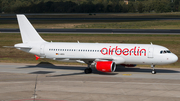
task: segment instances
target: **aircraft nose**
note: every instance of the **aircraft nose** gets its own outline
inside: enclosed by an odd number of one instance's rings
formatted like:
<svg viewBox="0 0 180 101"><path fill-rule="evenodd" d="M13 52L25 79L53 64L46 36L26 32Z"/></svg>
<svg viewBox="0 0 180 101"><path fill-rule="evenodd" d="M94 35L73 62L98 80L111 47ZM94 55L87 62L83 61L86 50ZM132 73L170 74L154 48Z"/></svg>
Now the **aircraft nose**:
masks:
<svg viewBox="0 0 180 101"><path fill-rule="evenodd" d="M173 63L177 61L178 59L178 58L174 53L171 58L171 59Z"/></svg>

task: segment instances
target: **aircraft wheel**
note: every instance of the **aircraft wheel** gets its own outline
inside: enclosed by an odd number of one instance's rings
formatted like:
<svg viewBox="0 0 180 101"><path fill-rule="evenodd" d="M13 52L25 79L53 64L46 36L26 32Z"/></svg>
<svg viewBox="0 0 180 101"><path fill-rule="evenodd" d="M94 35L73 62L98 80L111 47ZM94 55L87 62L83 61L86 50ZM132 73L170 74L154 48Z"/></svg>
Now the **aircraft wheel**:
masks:
<svg viewBox="0 0 180 101"><path fill-rule="evenodd" d="M85 74L87 74L92 73L92 69L91 68L87 68L84 70Z"/></svg>
<svg viewBox="0 0 180 101"><path fill-rule="evenodd" d="M154 70L152 70L152 74L156 74L156 71Z"/></svg>
<svg viewBox="0 0 180 101"><path fill-rule="evenodd" d="M90 67L89 69L89 73L92 73L92 69Z"/></svg>

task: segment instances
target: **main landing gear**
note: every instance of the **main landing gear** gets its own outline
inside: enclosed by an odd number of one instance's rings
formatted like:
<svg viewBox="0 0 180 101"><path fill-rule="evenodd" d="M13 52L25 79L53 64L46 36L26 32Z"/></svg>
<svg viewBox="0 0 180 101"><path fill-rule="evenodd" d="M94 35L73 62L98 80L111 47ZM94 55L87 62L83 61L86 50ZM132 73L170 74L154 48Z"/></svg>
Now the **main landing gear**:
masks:
<svg viewBox="0 0 180 101"><path fill-rule="evenodd" d="M87 66L89 67L85 69L84 72L86 74L92 73L92 68L91 70L90 65Z"/></svg>
<svg viewBox="0 0 180 101"><path fill-rule="evenodd" d="M152 74L156 74L155 68L154 70L155 65L151 65L152 69Z"/></svg>
<svg viewBox="0 0 180 101"><path fill-rule="evenodd" d="M85 74L87 74L92 73L92 69L91 68L87 68L84 70Z"/></svg>

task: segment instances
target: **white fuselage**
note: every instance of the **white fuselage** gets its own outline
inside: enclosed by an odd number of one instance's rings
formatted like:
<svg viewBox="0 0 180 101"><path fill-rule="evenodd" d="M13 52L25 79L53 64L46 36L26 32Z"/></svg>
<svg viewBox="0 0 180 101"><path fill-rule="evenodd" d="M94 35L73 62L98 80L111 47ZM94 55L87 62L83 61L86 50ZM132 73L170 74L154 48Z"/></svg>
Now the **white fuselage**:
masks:
<svg viewBox="0 0 180 101"><path fill-rule="evenodd" d="M162 46L157 45L145 44L122 44L102 43L72 43L54 42L45 42L37 44L33 43L29 43L28 46L33 47L32 49L24 50L24 51L41 56L42 57L52 59L54 60L65 61L77 62L86 63L91 60L94 61L99 61L108 60L113 61L117 64L141 64L154 65L158 65L169 64L174 62L178 59L176 55L172 53L161 53L161 51L168 51L168 49Z"/></svg>

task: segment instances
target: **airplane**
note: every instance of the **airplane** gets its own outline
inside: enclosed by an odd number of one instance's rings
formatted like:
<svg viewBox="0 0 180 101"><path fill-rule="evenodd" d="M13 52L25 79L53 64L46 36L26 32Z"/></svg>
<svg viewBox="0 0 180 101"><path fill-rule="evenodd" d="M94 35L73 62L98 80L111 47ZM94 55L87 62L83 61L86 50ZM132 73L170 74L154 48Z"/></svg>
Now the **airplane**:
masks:
<svg viewBox="0 0 180 101"><path fill-rule="evenodd" d="M131 66L136 66L137 64L144 65L151 65L152 69L152 74L156 74L155 68L154 70L155 65L161 65L170 64L175 62L179 59L178 58L175 54L171 53L167 48L159 45L149 44L130 44L108 43L90 43L68 42L48 42L42 39L41 37L26 17L25 15L21 14L17 14L17 18L20 30L22 41L24 43L15 44L13 47L18 49L35 55L37 61L40 58L46 58L59 61L65 61L74 62L85 63L89 66L83 71L87 74L92 72L92 68L94 68L99 71L104 72L114 72L116 69L116 65Z"/></svg>

